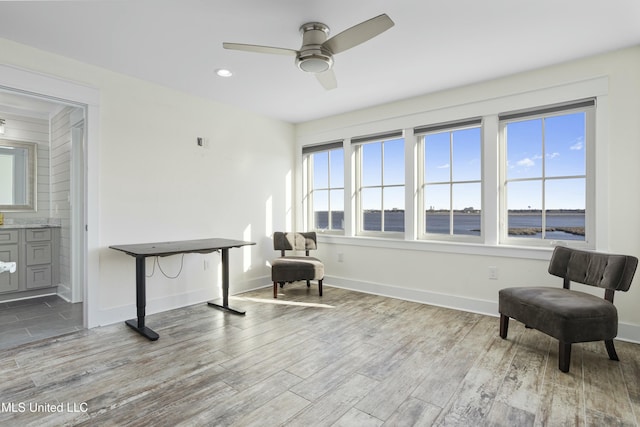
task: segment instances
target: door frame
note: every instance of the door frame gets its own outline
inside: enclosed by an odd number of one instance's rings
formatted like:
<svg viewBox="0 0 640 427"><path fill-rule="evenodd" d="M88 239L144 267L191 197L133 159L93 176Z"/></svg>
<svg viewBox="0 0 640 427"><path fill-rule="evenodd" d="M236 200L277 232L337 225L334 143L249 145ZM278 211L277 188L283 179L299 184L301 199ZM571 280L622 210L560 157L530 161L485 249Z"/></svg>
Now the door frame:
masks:
<svg viewBox="0 0 640 427"><path fill-rule="evenodd" d="M52 76L5 64L0 64L0 88L29 96L43 98L56 102L83 107L85 111L84 177L83 181L84 185L78 186L83 194L77 195L84 199L84 215L76 221L72 222L72 232L81 233L82 239L74 239L74 244L79 241L84 241L84 246L80 251L84 261L78 271L83 284L83 326L88 329L100 325L98 296L99 282L99 173L99 129L100 93L98 89Z"/></svg>

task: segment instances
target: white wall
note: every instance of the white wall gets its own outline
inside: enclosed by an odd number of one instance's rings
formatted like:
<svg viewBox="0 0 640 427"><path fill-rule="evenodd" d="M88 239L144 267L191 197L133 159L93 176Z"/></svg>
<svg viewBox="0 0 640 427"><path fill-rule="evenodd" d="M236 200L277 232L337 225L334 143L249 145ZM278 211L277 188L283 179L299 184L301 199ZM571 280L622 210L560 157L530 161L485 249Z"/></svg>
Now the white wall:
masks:
<svg viewBox="0 0 640 427"><path fill-rule="evenodd" d="M89 216L98 219L97 223L88 223L90 244L89 263L97 259L97 271L90 271L88 288L97 307L91 318L90 327L135 317L135 270L133 258L110 249L108 245L212 237L223 237L256 241L257 245L246 249L234 249L231 253L231 287L233 292L268 284L269 271L265 261L273 256L270 238L272 230L292 223L292 188L294 157L294 125L269 119L226 105L219 104L8 41L0 39L3 63L96 88L99 93L99 122L88 120L89 186L90 211L94 204L99 212ZM147 281L147 313L207 300L219 296L219 255L186 255L182 273L177 280L166 279L158 273ZM180 257L161 258L162 267L170 274L176 274L180 265ZM196 146L196 137L206 137L209 149ZM205 260L211 267L205 271Z"/></svg>
<svg viewBox="0 0 640 427"><path fill-rule="evenodd" d="M640 155L640 46L499 79L414 98L297 125L298 152L303 145L389 130L469 117L483 111L497 114L501 105L516 109L520 99L552 100L556 93L567 94L595 86L601 101L598 135L600 164L598 180L598 249L640 256L640 222L636 219L640 208L640 169L636 165ZM550 250L484 250L463 245L431 245L412 242L392 242L349 237L341 238L322 236L318 255L326 262L327 283L387 295L497 315L497 292L503 287L529 285L560 285L559 280L546 273ZM640 342L640 271L629 293L618 293L616 300L621 324L619 337ZM498 267L499 280L488 280L488 266ZM301 200L300 174L298 169L296 195ZM344 253L344 263L337 262L337 253Z"/></svg>

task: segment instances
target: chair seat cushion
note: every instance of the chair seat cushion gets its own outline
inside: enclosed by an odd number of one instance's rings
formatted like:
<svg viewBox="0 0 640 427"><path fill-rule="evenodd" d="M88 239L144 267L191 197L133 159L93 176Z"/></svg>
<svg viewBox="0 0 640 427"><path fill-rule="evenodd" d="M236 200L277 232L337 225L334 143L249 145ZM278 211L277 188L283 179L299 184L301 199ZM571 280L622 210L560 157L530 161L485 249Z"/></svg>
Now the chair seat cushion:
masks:
<svg viewBox="0 0 640 427"><path fill-rule="evenodd" d="M515 319L530 327L537 329L565 343L596 341L613 339L617 334L618 319L616 307L610 302L602 298L583 292L561 288L541 287L516 287L499 290L499 313Z"/></svg>
<svg viewBox="0 0 640 427"><path fill-rule="evenodd" d="M302 280L321 280L324 276L324 265L319 259L307 256L285 256L274 259L272 263L272 281L277 282L288 282Z"/></svg>

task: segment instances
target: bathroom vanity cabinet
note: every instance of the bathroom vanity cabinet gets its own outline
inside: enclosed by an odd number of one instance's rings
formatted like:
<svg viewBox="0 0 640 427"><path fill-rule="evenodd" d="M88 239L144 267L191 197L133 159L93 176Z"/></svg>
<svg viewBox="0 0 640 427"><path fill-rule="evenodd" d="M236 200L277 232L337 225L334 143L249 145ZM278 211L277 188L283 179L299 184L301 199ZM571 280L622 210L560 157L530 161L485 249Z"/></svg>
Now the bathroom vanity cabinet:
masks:
<svg viewBox="0 0 640 427"><path fill-rule="evenodd" d="M17 262L17 271L13 273L4 272L0 274L0 301L32 297L49 294L56 293L59 280L59 254L60 228L52 226L24 227L10 228L4 225L0 230L0 261Z"/></svg>

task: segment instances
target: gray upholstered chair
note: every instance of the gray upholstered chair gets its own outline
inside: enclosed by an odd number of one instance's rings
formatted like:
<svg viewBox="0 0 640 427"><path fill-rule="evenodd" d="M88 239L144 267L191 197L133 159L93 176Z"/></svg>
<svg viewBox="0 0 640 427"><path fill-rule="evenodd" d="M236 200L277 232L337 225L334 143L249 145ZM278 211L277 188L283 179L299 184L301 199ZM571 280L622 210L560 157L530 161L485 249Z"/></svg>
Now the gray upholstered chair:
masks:
<svg viewBox="0 0 640 427"><path fill-rule="evenodd" d="M565 247L555 247L548 269L549 273L564 279L563 288L539 287L516 287L499 290L500 336L505 340L507 336L509 317L525 323L526 327L536 329L559 340L559 369L564 372L569 372L572 343L596 341L604 341L610 360L619 360L614 347L613 338L617 336L618 322L617 311L613 301L615 291L627 291L631 284L638 262L637 257L578 250ZM569 289L571 281L604 289L604 299L582 292Z"/></svg>
<svg viewBox="0 0 640 427"><path fill-rule="evenodd" d="M322 283L324 276L324 265L319 259L309 256L309 251L317 249L317 240L315 232L275 232L273 236L274 250L280 251L281 256L272 262L273 297L277 299L277 286L284 287L285 283L291 283L297 281L306 281L308 288L311 280L318 280L319 295L322 296ZM286 255L286 251L305 251L305 256Z"/></svg>

